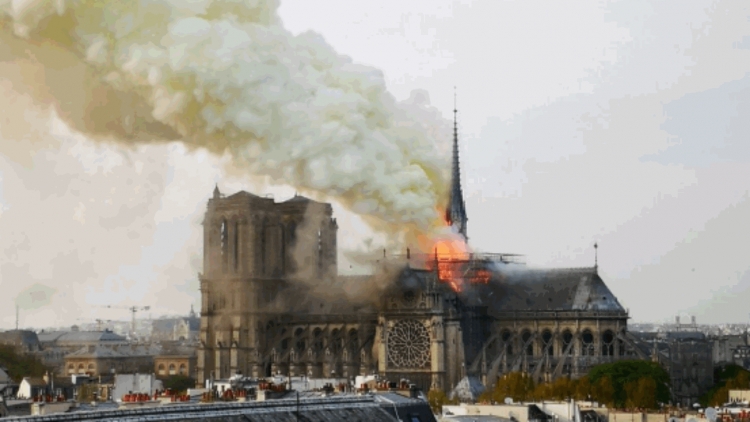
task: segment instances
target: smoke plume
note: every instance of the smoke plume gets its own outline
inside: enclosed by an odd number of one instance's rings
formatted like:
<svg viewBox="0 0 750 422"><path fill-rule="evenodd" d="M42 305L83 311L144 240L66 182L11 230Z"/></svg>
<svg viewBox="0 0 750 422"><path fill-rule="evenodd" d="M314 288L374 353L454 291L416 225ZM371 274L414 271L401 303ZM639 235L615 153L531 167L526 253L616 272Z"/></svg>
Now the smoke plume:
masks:
<svg viewBox="0 0 750 422"><path fill-rule="evenodd" d="M203 148L220 156L231 155L234 168L248 173L269 175L273 180L333 198L365 218L376 229L397 237L431 230L439 220L435 209L446 191L446 159L437 153L439 140L434 128L446 125L421 97L400 104L387 92L381 72L355 63L337 53L312 31L295 36L284 29L277 14L277 0L236 1L230 0L143 0L102 2L91 0L24 1L0 2L0 62L23 63L29 70L24 76L29 94L40 104L51 105L69 126L94 140L130 145L178 140L192 148ZM426 111L414 114L407 109L416 107Z"/></svg>
<svg viewBox="0 0 750 422"><path fill-rule="evenodd" d="M56 289L37 283L21 292L16 299L16 304L20 310L29 310L36 309L47 305L51 303L53 295L56 293Z"/></svg>

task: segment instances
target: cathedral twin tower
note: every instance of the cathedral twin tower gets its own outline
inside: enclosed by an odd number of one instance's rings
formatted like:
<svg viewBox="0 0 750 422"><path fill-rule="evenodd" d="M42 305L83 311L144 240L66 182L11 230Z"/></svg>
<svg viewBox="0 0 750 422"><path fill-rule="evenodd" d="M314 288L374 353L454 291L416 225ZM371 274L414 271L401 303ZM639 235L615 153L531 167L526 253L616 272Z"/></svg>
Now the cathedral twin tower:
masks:
<svg viewBox="0 0 750 422"><path fill-rule="evenodd" d="M198 354L198 379L202 381L211 377L225 378L238 371L246 374L267 371L248 367L252 353L262 347L265 339L261 338L272 311L270 306L292 279L324 279L336 277L337 253L336 236L338 228L330 204L319 203L299 195L278 204L271 198L260 197L243 191L227 197L222 196L217 187L209 202L204 221L204 272L200 277L202 298L201 321L201 344Z"/></svg>

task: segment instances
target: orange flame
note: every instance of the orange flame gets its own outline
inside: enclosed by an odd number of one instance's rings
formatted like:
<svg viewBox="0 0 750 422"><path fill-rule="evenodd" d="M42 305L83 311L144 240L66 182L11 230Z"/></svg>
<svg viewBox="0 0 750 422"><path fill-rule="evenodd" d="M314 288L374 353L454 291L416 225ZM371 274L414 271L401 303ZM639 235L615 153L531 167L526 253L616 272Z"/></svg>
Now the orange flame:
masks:
<svg viewBox="0 0 750 422"><path fill-rule="evenodd" d="M465 283L477 283L488 284L492 274L486 269L474 269L470 263L471 251L469 247L462 236L452 231L444 213L436 209L436 213L440 216L435 223L435 229L431 235L419 235L417 240L421 250L427 252L426 267L430 270L436 270L440 281L446 283L457 293L462 291Z"/></svg>

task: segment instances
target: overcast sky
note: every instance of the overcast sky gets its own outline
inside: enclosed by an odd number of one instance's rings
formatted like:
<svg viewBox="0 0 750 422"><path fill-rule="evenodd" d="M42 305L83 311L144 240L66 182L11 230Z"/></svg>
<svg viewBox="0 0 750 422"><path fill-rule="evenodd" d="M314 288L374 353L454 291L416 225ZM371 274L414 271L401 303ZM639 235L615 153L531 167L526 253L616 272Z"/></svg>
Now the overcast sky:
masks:
<svg viewBox="0 0 750 422"><path fill-rule="evenodd" d="M457 85L463 182L469 218L468 231L472 247L481 251L525 253L529 265L545 267L593 266L595 241L599 243L599 273L636 321L668 321L679 315L696 315L700 323L749 322L750 287L750 8L746 1L507 1L387 0L372 2L341 0L282 0L279 11L284 27L295 35L312 29L339 53L382 71L388 89L398 100L407 100L417 89L448 119L452 118L453 87ZM35 108L17 88L23 72L14 81L6 68L0 92L19 106L3 112L5 121L27 120L26 130L1 126L4 144L0 149L0 245L5 253L0 262L3 292L0 309L11 309L18 293L38 285L50 302L21 312L21 326L70 324L99 317L126 319L127 312L100 309L96 305L151 305L157 313L183 313L200 302L197 279L202 245L201 216L216 181L225 193L243 189L284 199L294 194L294 187L268 187L259 180L225 176L217 158L204 151L190 151L178 143L127 150L108 144L94 144L59 122L34 124ZM362 249L367 236L358 217L338 207L340 247ZM12 328L16 316L7 311L0 315L0 328ZM22 145L18 138L34 138L33 149Z"/></svg>

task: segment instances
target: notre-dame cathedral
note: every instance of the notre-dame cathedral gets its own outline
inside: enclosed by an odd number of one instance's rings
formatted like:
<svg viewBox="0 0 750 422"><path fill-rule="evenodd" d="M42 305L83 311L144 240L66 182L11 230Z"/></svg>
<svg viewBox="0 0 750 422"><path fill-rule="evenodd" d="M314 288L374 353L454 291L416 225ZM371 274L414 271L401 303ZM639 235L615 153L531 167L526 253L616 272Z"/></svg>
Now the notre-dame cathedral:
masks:
<svg viewBox="0 0 750 422"><path fill-rule="evenodd" d="M472 254L461 258L413 254L383 258L372 276L337 276L337 224L330 205L300 196L281 202L242 191L226 197L216 187L204 218L204 268L199 280L202 297L200 346L198 352L198 380L227 378L236 373L259 377L281 374L295 376L352 378L356 375L378 374L391 380L408 379L425 390L436 388L451 391L463 377L474 377L489 387L504 373L523 370L537 381L584 375L592 365L627 357L646 358L627 331L628 314L597 274L597 267L569 269L533 270L515 262L515 256L499 254ZM452 183L445 219L465 238L467 220L460 184L457 134L454 129Z"/></svg>

